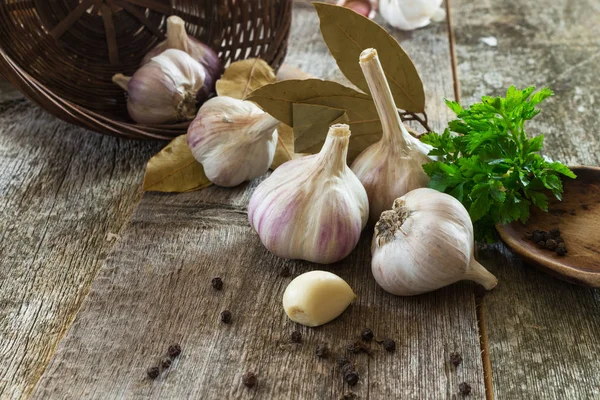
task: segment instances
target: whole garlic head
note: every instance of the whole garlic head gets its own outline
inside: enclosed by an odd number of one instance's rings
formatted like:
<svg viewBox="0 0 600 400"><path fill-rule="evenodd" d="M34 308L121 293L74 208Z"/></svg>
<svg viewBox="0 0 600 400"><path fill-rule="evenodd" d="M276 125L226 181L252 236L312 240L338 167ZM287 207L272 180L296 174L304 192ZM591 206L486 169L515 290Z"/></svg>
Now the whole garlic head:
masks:
<svg viewBox="0 0 600 400"><path fill-rule="evenodd" d="M446 18L446 12L441 6L443 0L379 0L379 12L390 25L402 30L413 30L427 25L432 21L440 21Z"/></svg>
<svg viewBox="0 0 600 400"><path fill-rule="evenodd" d="M248 207L249 224L256 230L263 244L270 251L280 257L290 259L301 259L324 264L334 263L344 258L355 248L368 217L368 201L366 192L358 179L346 164L350 132L347 125L340 124L330 127L326 140L319 154L307 156L286 162L278 168L256 188Z"/></svg>
<svg viewBox="0 0 600 400"><path fill-rule="evenodd" d="M329 322L338 317L349 306L356 296L349 285L341 277L326 271L312 271L300 275L290 282L283 295L283 306L286 313L291 320L300 324L311 327L319 326Z"/></svg>
<svg viewBox="0 0 600 400"><path fill-rule="evenodd" d="M269 169L274 157L278 138L276 127L280 123L253 103L224 96L218 96L207 101L200 109L195 119L188 129L187 136L188 144L195 159L202 164L207 178L213 183L219 186L230 187L234 186L262 175Z"/></svg>
<svg viewBox="0 0 600 400"><path fill-rule="evenodd" d="M498 280L474 259L474 244L473 227L469 214L462 204L452 196L427 188L419 188L394 201L393 210L385 211L376 225L372 245L372 273L378 284L389 293L405 296L415 295L435 290L462 280L471 280L481 284L488 290L496 286Z"/></svg>
<svg viewBox="0 0 600 400"><path fill-rule="evenodd" d="M197 111L197 94L204 85L205 69L185 52L174 49L170 49L153 58L150 62L140 68L131 78L118 74L113 77L113 81L128 92L128 112L132 119L139 123L148 124L164 124L194 119Z"/></svg>
<svg viewBox="0 0 600 400"><path fill-rule="evenodd" d="M389 209L395 199L416 188L427 186L429 178L422 168L422 164L432 161L427 155L431 148L409 134L402 122L394 102L393 97L375 49L367 49L360 55L360 64L366 79L376 106L382 125L383 135L381 140L367 148L356 158L351 167L364 186L368 194L370 211L369 222L375 224L383 211Z"/></svg>
<svg viewBox="0 0 600 400"><path fill-rule="evenodd" d="M189 37L185 29L185 23L179 16L170 16L167 20L167 39L157 45L146 55L142 61L142 66L151 61L151 59L169 49L177 49L185 52L202 65L206 71L206 75L203 87L198 95L198 101L202 102L206 100L209 94L215 90L215 84L222 72L222 65L217 55L214 50L205 44L192 37Z"/></svg>

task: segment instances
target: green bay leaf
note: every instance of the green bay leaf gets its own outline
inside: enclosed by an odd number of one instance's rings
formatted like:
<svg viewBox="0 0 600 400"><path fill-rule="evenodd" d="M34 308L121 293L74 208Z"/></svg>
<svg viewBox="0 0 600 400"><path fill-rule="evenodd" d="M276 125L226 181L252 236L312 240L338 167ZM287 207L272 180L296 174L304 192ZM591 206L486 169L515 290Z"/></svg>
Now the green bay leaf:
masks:
<svg viewBox="0 0 600 400"><path fill-rule="evenodd" d="M146 170L143 187L144 191L173 192L187 192L202 189L212 184L205 175L202 165L195 160L187 143L187 135L181 135L173 140L163 149L149 160Z"/></svg>
<svg viewBox="0 0 600 400"><path fill-rule="evenodd" d="M347 8L323 3L313 3L319 16L322 35L330 51L343 74L355 85L366 93L370 93L366 80L359 64L360 53L367 48L376 48L392 92L396 106L410 112L420 113L425 111L425 95L423 85L419 75L412 61L396 40L383 28L376 23Z"/></svg>

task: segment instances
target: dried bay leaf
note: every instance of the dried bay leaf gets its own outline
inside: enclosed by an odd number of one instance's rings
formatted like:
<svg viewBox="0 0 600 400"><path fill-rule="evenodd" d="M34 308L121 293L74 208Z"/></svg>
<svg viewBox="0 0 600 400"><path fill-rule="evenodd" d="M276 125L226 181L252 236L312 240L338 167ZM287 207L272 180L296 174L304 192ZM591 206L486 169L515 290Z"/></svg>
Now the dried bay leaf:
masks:
<svg viewBox="0 0 600 400"><path fill-rule="evenodd" d="M394 97L395 104L400 108L410 112L420 113L425 111L425 95L423 85L419 75L412 61L399 44L387 31L376 23L347 8L323 3L313 3L319 16L322 35L330 51L343 74L355 85L366 93L370 93L367 83L359 64L359 55L365 48L376 48L387 79Z"/></svg>
<svg viewBox="0 0 600 400"><path fill-rule="evenodd" d="M277 127L278 135L278 141L275 154L270 168L274 170L282 164L294 158L295 158L294 133L293 129L287 125L282 123Z"/></svg>
<svg viewBox="0 0 600 400"><path fill-rule="evenodd" d="M195 160L187 143L187 135L181 135L173 140L163 149L149 160L146 169L143 187L145 191L174 192L187 192L202 189L212 184L205 175L202 165Z"/></svg>
<svg viewBox="0 0 600 400"><path fill-rule="evenodd" d="M225 71L222 77L216 82L216 91L219 96L227 96L239 99L243 99L253 91L263 86L276 81L276 76L271 66L261 59L256 58L233 62Z"/></svg>

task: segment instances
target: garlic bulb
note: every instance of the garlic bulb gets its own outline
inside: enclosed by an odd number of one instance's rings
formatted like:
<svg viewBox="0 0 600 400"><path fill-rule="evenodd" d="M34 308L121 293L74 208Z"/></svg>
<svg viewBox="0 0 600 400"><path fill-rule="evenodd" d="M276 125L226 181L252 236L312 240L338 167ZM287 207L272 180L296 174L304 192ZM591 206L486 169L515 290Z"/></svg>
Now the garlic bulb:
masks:
<svg viewBox="0 0 600 400"><path fill-rule="evenodd" d="M370 210L369 223L375 224L383 211L389 209L395 199L416 188L423 187L429 182L429 178L422 168L422 164L432 161L427 155L431 148L409 134L402 122L394 102L393 97L375 49L365 49L360 56L360 64L366 79L376 106L382 124L383 134L382 139L365 150L356 158L351 167L364 186L368 194Z"/></svg>
<svg viewBox="0 0 600 400"><path fill-rule="evenodd" d="M440 21L444 20L446 16L446 12L441 6L443 0L379 0L379 12L390 25L402 30L413 30L427 25L432 21Z"/></svg>
<svg viewBox="0 0 600 400"><path fill-rule="evenodd" d="M215 90L215 84L222 72L222 65L217 55L214 50L205 44L192 37L188 36L185 29L185 23L179 16L170 16L167 20L167 39L156 46L143 58L142 65L146 64L154 57L162 53L168 49L177 49L188 53L192 58L200 63L206 70L206 74L203 88L198 92L198 101L201 103L208 99L209 94Z"/></svg>
<svg viewBox="0 0 600 400"><path fill-rule="evenodd" d="M375 227L375 232L372 243L372 272L378 284L386 291L396 295L409 296L432 291L462 280L471 280L483 285L488 291L497 285L497 279L474 259L474 244L473 227L469 214L462 204L452 196L427 188L419 188L394 201L393 209L384 212Z"/></svg>
<svg viewBox="0 0 600 400"><path fill-rule="evenodd" d="M352 10L363 16L368 17L371 15L373 7L370 0L338 0L337 5L343 6Z"/></svg>
<svg viewBox="0 0 600 400"><path fill-rule="evenodd" d="M334 263L346 257L354 248L367 221L368 213L368 202L367 195L361 183L346 164L350 132L347 125L339 124L330 127L326 140L319 154L302 157L287 162L275 170L272 175L259 185L251 198L248 208L249 224L256 230L262 242L269 251L282 258L306 260L324 264Z"/></svg>
<svg viewBox="0 0 600 400"><path fill-rule="evenodd" d="M277 134L276 127L280 123L253 103L224 96L219 96L211 99L204 103L188 130L187 135L188 144L194 157L202 164L207 178L216 185L228 187L234 186L262 175L269 169L275 153L277 142Z"/></svg>
<svg viewBox="0 0 600 400"><path fill-rule="evenodd" d="M130 78L118 73L112 80L128 92L128 112L132 119L139 123L148 124L163 124L186 120L191 120L195 117L197 110L197 94L204 84L205 74L205 69L185 52L174 49L170 49L153 58L150 62L143 66Z"/></svg>
<svg viewBox="0 0 600 400"><path fill-rule="evenodd" d="M338 317L351 303L356 297L350 286L340 277L332 273L324 271L311 271L298 276L290 282L283 295L283 306L286 313L291 320L300 324L311 327L319 326L329 322Z"/></svg>

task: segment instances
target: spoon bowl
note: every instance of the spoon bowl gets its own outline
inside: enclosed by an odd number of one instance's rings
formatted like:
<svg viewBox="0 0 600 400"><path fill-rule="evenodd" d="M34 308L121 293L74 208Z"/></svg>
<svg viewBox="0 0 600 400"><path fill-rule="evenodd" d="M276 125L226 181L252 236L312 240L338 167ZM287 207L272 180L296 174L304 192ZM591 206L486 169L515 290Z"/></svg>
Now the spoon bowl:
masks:
<svg viewBox="0 0 600 400"><path fill-rule="evenodd" d="M585 286L600 287L600 168L594 167L572 167L571 170L577 175L577 179L563 178L564 191L562 201L550 197L548 213L533 207L528 223L524 224L517 221L507 225L498 225L497 229L503 241L515 252L527 261L564 280ZM537 229L547 231L553 228L559 228L568 252L566 256L559 256L553 251L540 248L534 243L526 238L526 232L531 232Z"/></svg>

